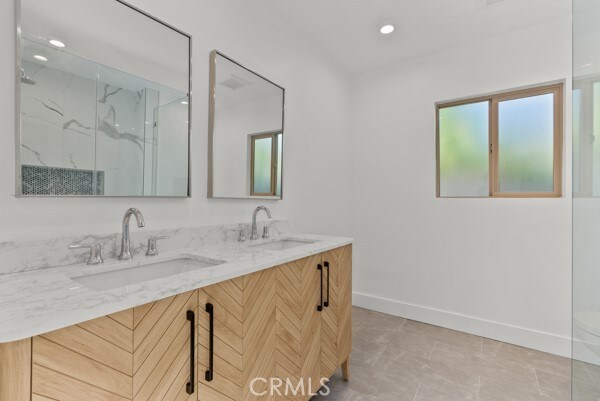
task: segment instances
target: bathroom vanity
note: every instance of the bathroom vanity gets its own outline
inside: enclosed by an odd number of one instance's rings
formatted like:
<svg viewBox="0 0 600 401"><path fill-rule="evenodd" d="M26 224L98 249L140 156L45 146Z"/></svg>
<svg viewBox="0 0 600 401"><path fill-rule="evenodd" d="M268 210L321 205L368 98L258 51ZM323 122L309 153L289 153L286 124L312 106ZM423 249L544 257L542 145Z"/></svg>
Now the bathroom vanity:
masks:
<svg viewBox="0 0 600 401"><path fill-rule="evenodd" d="M136 256L137 262L109 262L98 268L82 264L4 275L0 287L3 299L0 317L0 401L51 400L71 401L120 400L179 400L236 401L267 398L271 380L282 380L281 392L286 384L301 391L291 399L307 400L321 387L321 378L329 378L340 366L348 379L348 361L351 349L351 240L345 238L285 235L269 240L254 241L250 244L232 244L199 251L168 251L157 257ZM170 268L181 260L204 262L200 267L138 283L127 282L126 276L119 276L120 284L109 278L112 273L152 265Z"/></svg>
<svg viewBox="0 0 600 401"><path fill-rule="evenodd" d="M0 401L91 401L160 400L247 401L287 393L283 398L308 400L340 366L346 379L351 348L351 313L352 241L346 238L285 234L275 222L258 227L256 214L262 210L271 218L268 207L256 207L248 234L240 225L138 232L146 225L140 210L131 207L123 217L122 234L33 240L26 243L0 242ZM50 5L30 0L17 1L17 104L15 194L19 197L190 197L191 63L191 36L122 1L92 1L83 9L77 0L61 0ZM282 180L285 89L216 51L211 54L208 167L208 198L282 199ZM130 237L130 217L137 221L136 232ZM106 33L105 22L109 19L115 28Z"/></svg>

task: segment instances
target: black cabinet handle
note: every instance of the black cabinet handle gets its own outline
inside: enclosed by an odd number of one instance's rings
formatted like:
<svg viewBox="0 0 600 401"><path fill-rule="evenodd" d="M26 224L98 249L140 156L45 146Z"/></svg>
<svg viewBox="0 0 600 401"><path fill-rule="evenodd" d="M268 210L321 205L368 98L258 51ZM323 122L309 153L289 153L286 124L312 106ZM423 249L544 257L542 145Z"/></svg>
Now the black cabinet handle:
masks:
<svg viewBox="0 0 600 401"><path fill-rule="evenodd" d="M317 268L320 272L320 303L317 307L318 312L323 310L323 267L320 263L319 265L318 263Z"/></svg>
<svg viewBox="0 0 600 401"><path fill-rule="evenodd" d="M205 310L209 315L209 367L205 374L205 380L210 383L213 379L214 349L214 309L213 304L207 302Z"/></svg>
<svg viewBox="0 0 600 401"><path fill-rule="evenodd" d="M193 394L195 390L195 328L195 314L192 310L188 310L186 315L187 319L190 323L190 381L186 385L186 390L187 394Z"/></svg>
<svg viewBox="0 0 600 401"><path fill-rule="evenodd" d="M330 265L328 261L325 261L323 266L327 268L327 284L326 301L324 302L324 306L325 308L329 307L330 301Z"/></svg>

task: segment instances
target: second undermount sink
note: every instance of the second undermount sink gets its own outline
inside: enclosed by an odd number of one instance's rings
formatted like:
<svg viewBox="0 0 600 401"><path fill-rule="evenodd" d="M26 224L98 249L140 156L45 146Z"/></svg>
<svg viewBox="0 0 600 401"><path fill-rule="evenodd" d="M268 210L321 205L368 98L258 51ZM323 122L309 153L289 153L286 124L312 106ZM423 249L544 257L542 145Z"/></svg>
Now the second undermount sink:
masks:
<svg viewBox="0 0 600 401"><path fill-rule="evenodd" d="M225 262L212 260L191 256L174 258L158 261L153 261L119 269L95 273L83 276L71 277L72 280L94 291L100 291L123 287L144 282L150 280L172 276L222 264Z"/></svg>
<svg viewBox="0 0 600 401"><path fill-rule="evenodd" d="M281 251L286 250L313 243L317 241L298 239L281 239L273 241L254 245L250 245L251 248L276 251Z"/></svg>

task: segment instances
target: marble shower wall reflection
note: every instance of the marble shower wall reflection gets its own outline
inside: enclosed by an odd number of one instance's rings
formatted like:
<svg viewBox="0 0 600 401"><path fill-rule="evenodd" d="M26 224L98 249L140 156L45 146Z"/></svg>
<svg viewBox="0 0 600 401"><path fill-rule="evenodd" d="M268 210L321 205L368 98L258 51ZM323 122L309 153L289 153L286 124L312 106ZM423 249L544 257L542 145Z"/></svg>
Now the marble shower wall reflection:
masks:
<svg viewBox="0 0 600 401"><path fill-rule="evenodd" d="M20 75L17 79L20 108L20 123L18 129L20 148L17 169L18 195L57 195L152 196L189 197L189 155L190 53L191 37L168 24L122 2L99 0L87 0L83 8L81 0L19 0L17 17ZM111 21L111 29L106 30L106 21Z"/></svg>
<svg viewBox="0 0 600 401"><path fill-rule="evenodd" d="M103 195L118 196L187 195L187 96L168 89L161 90L146 86L144 81L107 67L81 64L78 73L71 73L23 59L22 66L24 74L33 83L21 85L21 162L23 166L49 167L49 172L58 169L95 171L104 177L102 184L95 181L86 186L84 181L74 186L72 192L67 191L64 183L45 180L23 182L23 195Z"/></svg>
<svg viewBox="0 0 600 401"><path fill-rule="evenodd" d="M22 67L27 77L33 77L35 84L21 84L21 127L22 131L21 146L21 163L27 165L91 170L95 169L94 160L95 126L96 110L95 100L96 94L96 82L90 79L23 60Z"/></svg>

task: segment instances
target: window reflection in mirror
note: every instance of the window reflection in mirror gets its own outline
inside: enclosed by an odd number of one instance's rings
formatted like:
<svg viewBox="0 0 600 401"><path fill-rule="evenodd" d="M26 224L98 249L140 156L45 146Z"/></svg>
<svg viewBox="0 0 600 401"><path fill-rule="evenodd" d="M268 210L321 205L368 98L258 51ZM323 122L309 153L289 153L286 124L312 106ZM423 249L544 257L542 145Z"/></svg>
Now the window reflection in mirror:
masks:
<svg viewBox="0 0 600 401"><path fill-rule="evenodd" d="M281 156L282 136L281 132L251 135L251 196L280 196L281 187L279 184Z"/></svg>
<svg viewBox="0 0 600 401"><path fill-rule="evenodd" d="M284 89L217 52L212 52L211 57L211 129L209 135L209 197L232 198L265 198L278 199L282 198L283 122Z"/></svg>

